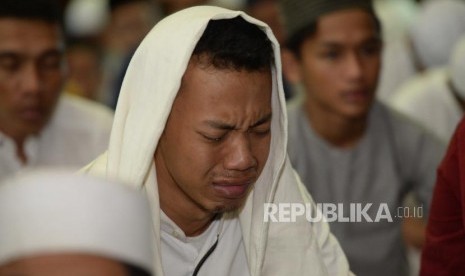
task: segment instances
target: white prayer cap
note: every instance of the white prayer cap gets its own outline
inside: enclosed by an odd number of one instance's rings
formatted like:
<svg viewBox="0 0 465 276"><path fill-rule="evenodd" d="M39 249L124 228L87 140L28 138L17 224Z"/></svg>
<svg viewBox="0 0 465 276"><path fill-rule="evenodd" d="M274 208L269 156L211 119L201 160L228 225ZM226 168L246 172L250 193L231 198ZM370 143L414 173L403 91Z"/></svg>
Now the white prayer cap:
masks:
<svg viewBox="0 0 465 276"><path fill-rule="evenodd" d="M458 0L442 0L440 1L427 1L421 9L410 30L410 34L415 51L421 64L428 68L447 65L449 58L455 44L462 35L465 34L465 2Z"/></svg>
<svg viewBox="0 0 465 276"><path fill-rule="evenodd" d="M124 185L85 175L78 175L62 171L36 171L17 176L5 181L0 187L0 265L26 257L51 254L70 253L90 254L108 258L144 269L148 272L152 271L153 256L152 249L152 224L149 206L144 196L136 191Z"/></svg>
<svg viewBox="0 0 465 276"><path fill-rule="evenodd" d="M465 35L460 40L456 45L450 59L449 66L452 84L461 98L461 99L465 100Z"/></svg>
<svg viewBox="0 0 465 276"><path fill-rule="evenodd" d="M399 39L403 39L416 16L418 12L418 8L416 3L411 0L375 0L373 2L376 13L380 20L382 24L382 30L383 36L386 42L390 42Z"/></svg>
<svg viewBox="0 0 465 276"><path fill-rule="evenodd" d="M108 19L108 0L71 0L65 11L65 28L68 33L73 36L80 36L95 35L102 31L106 24Z"/></svg>

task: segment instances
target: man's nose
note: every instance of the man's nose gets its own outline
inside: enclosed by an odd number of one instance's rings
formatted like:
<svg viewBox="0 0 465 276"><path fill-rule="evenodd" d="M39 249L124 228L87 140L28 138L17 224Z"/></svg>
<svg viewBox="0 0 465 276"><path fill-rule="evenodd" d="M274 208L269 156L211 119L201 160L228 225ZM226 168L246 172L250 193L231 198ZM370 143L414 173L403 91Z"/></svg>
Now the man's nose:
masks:
<svg viewBox="0 0 465 276"><path fill-rule="evenodd" d="M347 78L351 81L358 81L362 79L363 79L363 73L364 75L363 68L363 63L361 59L358 55L354 53L348 56L346 62L345 66L346 74Z"/></svg>
<svg viewBox="0 0 465 276"><path fill-rule="evenodd" d="M227 156L225 157L224 164L225 169L229 170L244 171L257 167L257 161L253 154L251 147L251 143L250 142L247 134L242 134L232 140Z"/></svg>
<svg viewBox="0 0 465 276"><path fill-rule="evenodd" d="M39 92L42 84L41 75L37 67L33 64L28 64L23 70L20 79L19 78L20 86L21 90L25 93L30 94L35 94Z"/></svg>

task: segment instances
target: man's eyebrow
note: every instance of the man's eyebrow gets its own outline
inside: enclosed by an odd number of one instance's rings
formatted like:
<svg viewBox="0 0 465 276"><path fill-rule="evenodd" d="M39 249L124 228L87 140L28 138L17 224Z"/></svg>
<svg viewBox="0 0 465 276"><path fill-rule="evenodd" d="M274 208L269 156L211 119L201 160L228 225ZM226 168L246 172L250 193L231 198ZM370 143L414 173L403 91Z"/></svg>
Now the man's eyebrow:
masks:
<svg viewBox="0 0 465 276"><path fill-rule="evenodd" d="M272 113L269 113L260 119L255 123L250 127L253 128L268 122L269 121L270 121L272 117Z"/></svg>
<svg viewBox="0 0 465 276"><path fill-rule="evenodd" d="M337 42L333 41L328 41L330 40L321 42L320 47L325 48L343 48L346 46L342 43ZM375 44L380 43L383 41L377 36L370 36L359 43L359 45L368 44Z"/></svg>
<svg viewBox="0 0 465 276"><path fill-rule="evenodd" d="M55 58L55 57L59 59L60 59L64 56L64 52L59 49L50 49L43 52L38 56L37 57L38 59Z"/></svg>
<svg viewBox="0 0 465 276"><path fill-rule="evenodd" d="M204 121L204 123L213 128L224 130L235 130L236 128L236 126L232 125L229 124L224 122L211 120L208 120ZM250 127L253 128L260 125L265 123L271 120L272 116L272 113L270 113L261 118Z"/></svg>
<svg viewBox="0 0 465 276"><path fill-rule="evenodd" d="M44 51L41 55L41 56L50 55L63 55L64 53L64 51L58 48L56 49L51 49Z"/></svg>
<svg viewBox="0 0 465 276"><path fill-rule="evenodd" d="M12 51L0 51L0 58L15 58L20 57L20 54L17 53Z"/></svg>
<svg viewBox="0 0 465 276"><path fill-rule="evenodd" d="M372 44L377 43L375 44L382 43L382 39L378 36L373 36L368 38L361 42L363 43L360 44Z"/></svg>
<svg viewBox="0 0 465 276"><path fill-rule="evenodd" d="M20 58L24 59L27 58L27 57L17 52L6 50L2 51L0 51L0 58ZM49 49L40 54L40 57L51 56L63 56L64 52L59 49Z"/></svg>
<svg viewBox="0 0 465 276"><path fill-rule="evenodd" d="M320 47L325 48L342 48L343 45L340 43L328 41L324 42L323 41L320 45Z"/></svg>
<svg viewBox="0 0 465 276"><path fill-rule="evenodd" d="M208 120L204 121L204 123L213 128L224 130L234 130L236 126L228 124L224 122L211 120Z"/></svg>

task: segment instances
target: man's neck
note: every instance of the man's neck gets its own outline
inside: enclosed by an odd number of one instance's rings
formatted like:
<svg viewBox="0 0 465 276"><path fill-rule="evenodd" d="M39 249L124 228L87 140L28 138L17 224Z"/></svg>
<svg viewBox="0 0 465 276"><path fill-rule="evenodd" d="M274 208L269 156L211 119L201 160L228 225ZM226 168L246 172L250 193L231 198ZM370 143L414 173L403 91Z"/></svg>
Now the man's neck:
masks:
<svg viewBox="0 0 465 276"><path fill-rule="evenodd" d="M26 137L13 137L7 134L0 128L0 131L4 136L9 137L11 138L14 143L16 147L16 155L20 160L22 164L27 164L28 159L24 148L25 148L24 144L25 144Z"/></svg>
<svg viewBox="0 0 465 276"><path fill-rule="evenodd" d="M314 106L306 105L304 111L314 131L327 142L336 147L345 149L354 147L360 140L363 136L366 130L368 118L365 116L361 118L348 118Z"/></svg>
<svg viewBox="0 0 465 276"><path fill-rule="evenodd" d="M27 164L28 161L27 156L24 149L24 141L21 143L16 143L17 147L16 148L16 154L17 156L24 165Z"/></svg>
<svg viewBox="0 0 465 276"><path fill-rule="evenodd" d="M23 165L27 164L28 160L25 150L25 142L26 138L24 137L17 137L12 139L15 142L16 146L16 154L19 159Z"/></svg>
<svg viewBox="0 0 465 276"><path fill-rule="evenodd" d="M215 218L215 214L203 209L191 200L179 187L170 176L163 161L155 155L155 162L157 174L158 191L159 193L160 207L166 215L182 229L186 236L197 236L204 232Z"/></svg>
<svg viewBox="0 0 465 276"><path fill-rule="evenodd" d="M184 232L186 236L190 237L197 236L203 233L210 225L215 218L215 215L209 214L205 212L204 213L198 212L191 212L194 210L187 210L181 206L179 206L183 204L177 204L176 205L177 201L173 199L167 199L162 196L164 191L164 190L159 184L160 202L160 207L163 212Z"/></svg>

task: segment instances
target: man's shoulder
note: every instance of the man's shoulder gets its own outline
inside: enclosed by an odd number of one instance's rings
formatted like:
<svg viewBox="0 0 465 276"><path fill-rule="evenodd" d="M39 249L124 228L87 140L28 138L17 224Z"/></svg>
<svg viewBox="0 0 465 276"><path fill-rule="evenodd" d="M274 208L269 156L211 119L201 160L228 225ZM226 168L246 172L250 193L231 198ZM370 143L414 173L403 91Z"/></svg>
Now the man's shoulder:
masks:
<svg viewBox="0 0 465 276"><path fill-rule="evenodd" d="M286 104L287 112L287 120L288 126L287 130L288 136L288 151L293 155L293 149L302 139L302 135L307 132L302 128L310 127L310 125L307 126L304 122L307 121L301 116L305 116L302 111L303 101L301 98L293 99ZM308 143L308 139L304 139Z"/></svg>
<svg viewBox="0 0 465 276"><path fill-rule="evenodd" d="M395 109L380 102L376 102L373 107L374 113L373 119L375 123L380 123L387 124L386 128L393 132L397 134L405 134L406 136L418 134L434 135L418 122L401 112Z"/></svg>
<svg viewBox="0 0 465 276"><path fill-rule="evenodd" d="M286 103L287 117L288 121L288 125L289 131L292 131L296 126L299 120L299 117L302 116L302 111L303 101L304 101L303 97L299 96L290 100Z"/></svg>
<svg viewBox="0 0 465 276"><path fill-rule="evenodd" d="M393 98L389 101L389 105L395 109L407 114L417 112L423 111L431 109L432 106L436 106L442 104L446 99L448 95L447 91L448 89L446 83L447 75L445 69L437 69L435 70L431 70L410 80L406 83L398 90Z"/></svg>
<svg viewBox="0 0 465 276"><path fill-rule="evenodd" d="M66 111L71 115L77 116L82 119L98 120L102 122L111 122L113 119L113 111L109 108L100 103L96 102L76 96L64 94L61 98L61 104L66 107Z"/></svg>
<svg viewBox="0 0 465 276"><path fill-rule="evenodd" d="M73 129L83 131L88 130L95 131L102 130L107 131L111 128L113 120L113 112L108 108L101 104L85 99L70 95L63 95L59 101L55 115L52 122L58 127L65 127L68 129Z"/></svg>
<svg viewBox="0 0 465 276"><path fill-rule="evenodd" d="M100 177L106 177L106 170L108 159L108 152L106 151L100 155L88 164L79 170L79 173L92 175Z"/></svg>
<svg viewBox="0 0 465 276"><path fill-rule="evenodd" d="M393 139L394 147L400 154L405 155L416 154L416 151L420 148L430 151L437 152L443 152L446 145L439 137L418 122L402 113L387 106L381 103L376 103L374 107L376 115L375 116L374 123L379 124L388 131L387 136Z"/></svg>

